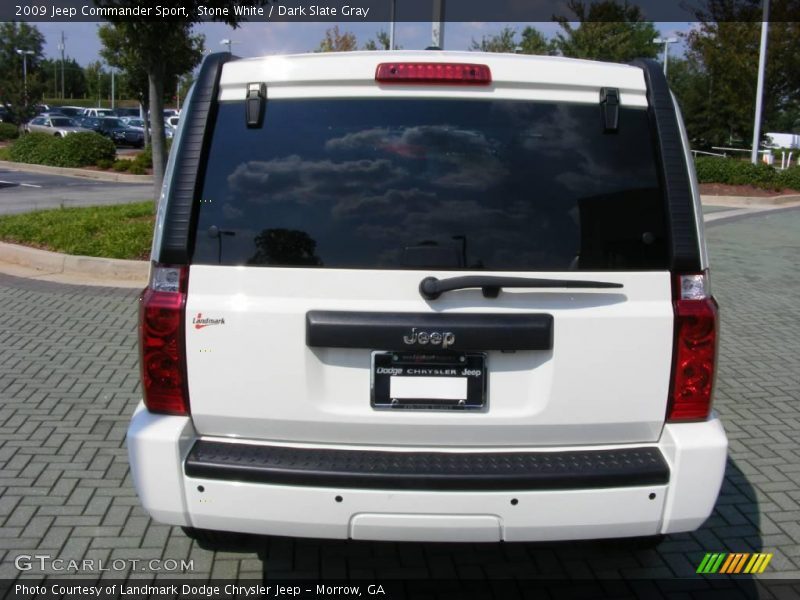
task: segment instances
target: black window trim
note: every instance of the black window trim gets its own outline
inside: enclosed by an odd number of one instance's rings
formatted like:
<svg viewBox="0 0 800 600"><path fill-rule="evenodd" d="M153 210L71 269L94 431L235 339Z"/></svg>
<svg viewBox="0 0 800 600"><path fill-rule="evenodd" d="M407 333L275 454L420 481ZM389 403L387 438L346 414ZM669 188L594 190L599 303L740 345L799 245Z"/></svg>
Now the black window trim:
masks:
<svg viewBox="0 0 800 600"><path fill-rule="evenodd" d="M670 258L670 268L672 272L701 272L700 248L697 230L695 209L690 177L683 147L683 142L671 93L661 65L653 59L637 59L631 64L643 70L647 89L648 110L658 154L658 163L662 187L665 197L666 220L668 231Z"/></svg>

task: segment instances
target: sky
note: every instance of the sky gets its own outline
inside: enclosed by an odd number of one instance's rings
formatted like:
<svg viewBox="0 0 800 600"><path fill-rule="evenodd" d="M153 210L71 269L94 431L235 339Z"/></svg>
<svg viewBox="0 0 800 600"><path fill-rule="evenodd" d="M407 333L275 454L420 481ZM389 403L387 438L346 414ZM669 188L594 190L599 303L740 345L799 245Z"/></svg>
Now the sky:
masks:
<svg viewBox="0 0 800 600"><path fill-rule="evenodd" d="M242 57L308 52L317 47L327 28L332 27L336 23L253 22L245 23L235 30L221 23L202 23L197 25L195 31L206 36L206 48L215 51L225 50L225 46L220 43L224 38L233 40L233 53ZM99 59L100 44L96 31L100 23L82 22L45 22L35 24L46 38L45 50L46 57L60 57L58 46L62 30L65 37L66 55L75 59L79 64L84 65ZM445 50L467 50L473 38L478 41L485 35L496 33L506 26L515 27L520 33L526 25L532 25L548 37L552 37L559 28L555 22L537 23L447 23L445 27ZM406 49L423 49L431 43L431 25L427 23L397 23L396 28L396 43ZM340 30L354 32L360 47L382 29L388 31L388 24L371 22L365 23L339 23ZM662 36L673 36L678 32L688 31L692 23L654 23ZM682 49L679 43L670 47L671 55L682 54Z"/></svg>

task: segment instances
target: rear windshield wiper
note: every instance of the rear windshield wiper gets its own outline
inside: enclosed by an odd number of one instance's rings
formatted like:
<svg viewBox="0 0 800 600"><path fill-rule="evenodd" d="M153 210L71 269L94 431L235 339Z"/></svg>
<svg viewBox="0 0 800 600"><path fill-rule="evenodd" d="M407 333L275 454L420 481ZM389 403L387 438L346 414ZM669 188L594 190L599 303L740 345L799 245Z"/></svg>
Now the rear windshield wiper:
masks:
<svg viewBox="0 0 800 600"><path fill-rule="evenodd" d="M515 277L485 276L479 276L456 277L440 280L434 277L427 277L420 282L419 291L422 297L428 300L437 299L442 293L455 290L473 288L481 288L484 297L491 298L496 298L502 288L575 288L586 289L609 288L622 288L623 284L610 282L577 280L567 280Z"/></svg>

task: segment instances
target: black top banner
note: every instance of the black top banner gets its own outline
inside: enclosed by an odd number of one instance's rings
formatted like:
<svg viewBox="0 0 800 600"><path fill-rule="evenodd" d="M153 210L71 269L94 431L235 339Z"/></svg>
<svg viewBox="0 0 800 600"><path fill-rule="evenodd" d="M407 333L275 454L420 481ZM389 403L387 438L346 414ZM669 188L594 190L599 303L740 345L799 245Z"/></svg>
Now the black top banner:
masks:
<svg viewBox="0 0 800 600"><path fill-rule="evenodd" d="M621 21L621 15L637 10L643 20L659 22L688 22L701 20L724 21L762 21L764 16L762 0L628 0L449 0L42 0L1 0L0 5L0 21L57 22L86 22L112 20L182 21L327 22L423 22L435 20L450 22L546 22L561 18L577 22L576 9L583 11L583 21ZM800 0L763 0L769 4L768 21L800 21Z"/></svg>

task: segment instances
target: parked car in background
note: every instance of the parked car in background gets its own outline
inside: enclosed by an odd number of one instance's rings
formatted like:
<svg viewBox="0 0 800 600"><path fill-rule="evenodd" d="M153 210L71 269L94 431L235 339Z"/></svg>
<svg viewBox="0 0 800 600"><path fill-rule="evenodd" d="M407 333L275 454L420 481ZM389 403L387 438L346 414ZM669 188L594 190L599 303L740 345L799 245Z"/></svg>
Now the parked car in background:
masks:
<svg viewBox="0 0 800 600"><path fill-rule="evenodd" d="M44 111L37 113L36 117L67 117L67 115L58 110L52 109L50 110Z"/></svg>
<svg viewBox="0 0 800 600"><path fill-rule="evenodd" d="M39 115L23 126L26 133L38 132L50 134L60 137L64 137L71 133L91 131L80 126L74 121L67 116L50 114L50 116Z"/></svg>
<svg viewBox="0 0 800 600"><path fill-rule="evenodd" d="M144 120L140 118L122 117L124 118L119 119L129 127L140 130L144 133ZM167 139L172 139L174 136L175 130L170 127L165 125L165 135Z"/></svg>
<svg viewBox="0 0 800 600"><path fill-rule="evenodd" d="M180 117L178 116L180 115L172 115L174 116L170 116L165 119L165 124L169 127L173 129L177 129Z"/></svg>
<svg viewBox="0 0 800 600"><path fill-rule="evenodd" d="M115 111L111 109L99 108L86 108L83 112L83 116L92 117L102 117L115 116Z"/></svg>
<svg viewBox="0 0 800 600"><path fill-rule="evenodd" d="M54 106L53 110L60 112L62 114L72 118L82 115L85 109L84 107L70 106Z"/></svg>
<svg viewBox="0 0 800 600"><path fill-rule="evenodd" d="M10 115L8 111L5 107L0 105L0 122L6 122L10 121Z"/></svg>
<svg viewBox="0 0 800 600"><path fill-rule="evenodd" d="M128 145L136 147L144 147L144 136L143 131L127 126L120 118L113 117L98 118L95 131L111 139L116 145Z"/></svg>
<svg viewBox="0 0 800 600"><path fill-rule="evenodd" d="M122 107L124 108L119 108L115 109L117 116L130 118L132 117L136 118L140 117L140 108Z"/></svg>

